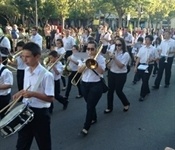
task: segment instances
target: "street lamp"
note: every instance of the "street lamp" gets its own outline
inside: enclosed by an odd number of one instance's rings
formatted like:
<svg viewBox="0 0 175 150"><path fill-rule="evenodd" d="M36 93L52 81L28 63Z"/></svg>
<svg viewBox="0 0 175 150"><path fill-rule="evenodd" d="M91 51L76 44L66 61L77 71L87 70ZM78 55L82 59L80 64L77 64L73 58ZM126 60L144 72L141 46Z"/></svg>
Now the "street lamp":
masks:
<svg viewBox="0 0 175 150"><path fill-rule="evenodd" d="M37 7L38 3L37 5L37 0L35 0L35 17L36 21L35 19L36 27L38 27L38 5Z"/></svg>

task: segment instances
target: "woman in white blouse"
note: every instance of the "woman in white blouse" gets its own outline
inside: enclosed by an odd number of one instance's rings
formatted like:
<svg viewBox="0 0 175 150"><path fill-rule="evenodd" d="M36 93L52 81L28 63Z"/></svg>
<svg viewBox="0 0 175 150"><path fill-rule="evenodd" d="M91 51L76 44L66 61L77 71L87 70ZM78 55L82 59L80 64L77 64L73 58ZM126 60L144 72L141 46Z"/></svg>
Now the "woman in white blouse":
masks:
<svg viewBox="0 0 175 150"><path fill-rule="evenodd" d="M113 111L113 106L114 92L114 90L124 106L123 111L128 111L130 104L127 98L123 92L123 88L127 78L127 65L130 59L129 53L126 51L126 47L124 39L120 38L119 37L116 41L115 46L115 50L114 54L111 54L111 59L112 57L110 68L108 74L108 84L109 90L107 94L107 109L103 110L105 114L109 113Z"/></svg>

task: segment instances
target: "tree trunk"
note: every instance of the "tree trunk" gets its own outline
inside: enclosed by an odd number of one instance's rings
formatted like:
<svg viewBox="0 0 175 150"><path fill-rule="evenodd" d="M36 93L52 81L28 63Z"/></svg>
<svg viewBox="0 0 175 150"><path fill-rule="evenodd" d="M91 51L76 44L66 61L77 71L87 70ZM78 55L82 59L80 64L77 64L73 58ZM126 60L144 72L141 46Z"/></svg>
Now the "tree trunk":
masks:
<svg viewBox="0 0 175 150"><path fill-rule="evenodd" d="M122 26L122 16L119 16L118 21L118 27L121 28Z"/></svg>
<svg viewBox="0 0 175 150"><path fill-rule="evenodd" d="M65 24L65 17L62 17L62 27L64 30Z"/></svg>

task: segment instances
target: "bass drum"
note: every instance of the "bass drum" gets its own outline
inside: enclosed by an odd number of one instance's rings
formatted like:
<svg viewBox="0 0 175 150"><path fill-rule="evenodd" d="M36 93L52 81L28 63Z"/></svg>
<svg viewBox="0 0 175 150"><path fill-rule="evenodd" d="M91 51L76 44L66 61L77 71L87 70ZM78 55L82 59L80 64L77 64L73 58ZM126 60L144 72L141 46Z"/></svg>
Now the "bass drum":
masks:
<svg viewBox="0 0 175 150"><path fill-rule="evenodd" d="M21 104L19 105L10 111L0 122L0 132L2 137L5 138L17 132L23 128L28 122L31 122L34 117L34 112L29 108L28 107L28 106L24 104Z"/></svg>

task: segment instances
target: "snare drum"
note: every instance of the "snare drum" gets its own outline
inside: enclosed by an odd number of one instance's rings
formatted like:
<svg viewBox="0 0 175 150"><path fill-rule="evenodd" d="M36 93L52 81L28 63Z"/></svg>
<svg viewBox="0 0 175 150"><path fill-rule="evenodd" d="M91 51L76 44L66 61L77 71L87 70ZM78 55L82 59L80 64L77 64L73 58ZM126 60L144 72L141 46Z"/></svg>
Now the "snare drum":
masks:
<svg viewBox="0 0 175 150"><path fill-rule="evenodd" d="M1 136L5 138L15 133L20 130L29 122L31 122L34 117L34 112L30 109L25 104L21 104L19 105L10 111L0 122L0 130Z"/></svg>

